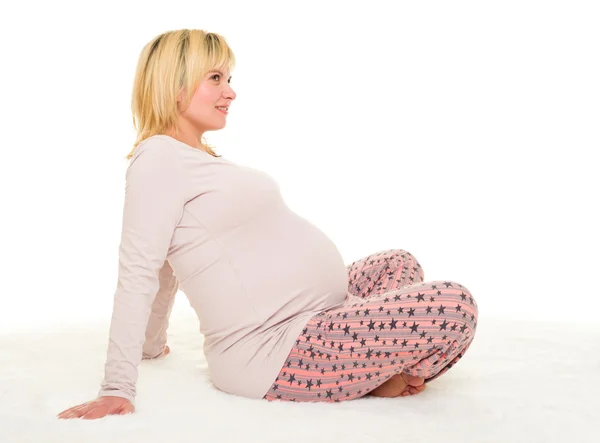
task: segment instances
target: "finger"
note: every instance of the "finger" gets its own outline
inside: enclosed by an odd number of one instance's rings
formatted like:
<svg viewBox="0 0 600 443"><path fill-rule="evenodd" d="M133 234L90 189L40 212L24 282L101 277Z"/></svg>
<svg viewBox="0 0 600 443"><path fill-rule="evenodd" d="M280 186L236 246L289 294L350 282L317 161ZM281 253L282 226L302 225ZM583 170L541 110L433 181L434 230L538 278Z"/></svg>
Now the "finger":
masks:
<svg viewBox="0 0 600 443"><path fill-rule="evenodd" d="M102 405L95 405L97 406L91 408L84 414L83 418L91 418L94 419L103 417L111 413L110 412L109 407Z"/></svg>
<svg viewBox="0 0 600 443"><path fill-rule="evenodd" d="M122 415L133 413L135 409L132 404L126 404L117 412Z"/></svg>
<svg viewBox="0 0 600 443"><path fill-rule="evenodd" d="M82 404L74 406L65 410L66 411L61 412L61 414L67 414L71 413L76 412L85 407L90 403L88 402Z"/></svg>
<svg viewBox="0 0 600 443"><path fill-rule="evenodd" d="M74 411L78 406L74 406L62 411L59 415L65 415L70 413Z"/></svg>
<svg viewBox="0 0 600 443"><path fill-rule="evenodd" d="M81 417L91 411L98 408L99 406L95 404L92 404L92 402L88 402L86 403L81 405L75 408L74 413L79 417Z"/></svg>
<svg viewBox="0 0 600 443"><path fill-rule="evenodd" d="M75 412L71 412L62 416L61 418L66 419L78 418L78 416Z"/></svg>
<svg viewBox="0 0 600 443"><path fill-rule="evenodd" d="M71 412L71 415L78 417L79 417L85 413L86 411L87 413L88 407L86 406L79 406L74 408L73 408Z"/></svg>
<svg viewBox="0 0 600 443"><path fill-rule="evenodd" d="M106 414L105 410L100 410L97 408L86 412L81 418L86 419L97 419L105 416Z"/></svg>
<svg viewBox="0 0 600 443"><path fill-rule="evenodd" d="M76 410L72 412L74 413L72 413L75 417L79 418L87 412L89 410L86 408L79 408Z"/></svg>
<svg viewBox="0 0 600 443"><path fill-rule="evenodd" d="M58 416L60 417L58 418L65 418L70 416L74 412L74 408L70 408L66 410L61 412Z"/></svg>

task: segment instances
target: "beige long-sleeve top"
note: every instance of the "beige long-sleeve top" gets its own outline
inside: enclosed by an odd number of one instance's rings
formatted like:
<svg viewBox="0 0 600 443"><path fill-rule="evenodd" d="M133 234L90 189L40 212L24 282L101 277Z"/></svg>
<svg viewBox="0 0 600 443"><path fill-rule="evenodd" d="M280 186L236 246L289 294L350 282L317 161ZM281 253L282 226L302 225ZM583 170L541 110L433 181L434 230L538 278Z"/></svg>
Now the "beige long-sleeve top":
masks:
<svg viewBox="0 0 600 443"><path fill-rule="evenodd" d="M317 313L341 305L349 295L346 266L335 244L318 228L289 208L283 200L278 183L268 174L192 147L166 135L154 135L138 145L127 169L117 285L110 328L105 373L98 396L119 396L135 401L139 365L143 357L160 354L166 343L168 321L176 291L180 289L188 298L199 319L200 331L204 336L204 350L212 383L221 391L252 398L262 398L271 386L305 325Z"/></svg>

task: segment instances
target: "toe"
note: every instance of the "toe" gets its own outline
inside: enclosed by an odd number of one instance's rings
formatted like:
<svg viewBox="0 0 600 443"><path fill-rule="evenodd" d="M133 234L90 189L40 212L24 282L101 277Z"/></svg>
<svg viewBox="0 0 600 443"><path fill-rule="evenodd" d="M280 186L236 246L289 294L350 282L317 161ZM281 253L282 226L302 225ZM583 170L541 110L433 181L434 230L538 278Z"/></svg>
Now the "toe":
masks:
<svg viewBox="0 0 600 443"><path fill-rule="evenodd" d="M405 373L401 373L401 375L407 383L408 385L413 386L420 386L424 384L424 378L415 376Z"/></svg>

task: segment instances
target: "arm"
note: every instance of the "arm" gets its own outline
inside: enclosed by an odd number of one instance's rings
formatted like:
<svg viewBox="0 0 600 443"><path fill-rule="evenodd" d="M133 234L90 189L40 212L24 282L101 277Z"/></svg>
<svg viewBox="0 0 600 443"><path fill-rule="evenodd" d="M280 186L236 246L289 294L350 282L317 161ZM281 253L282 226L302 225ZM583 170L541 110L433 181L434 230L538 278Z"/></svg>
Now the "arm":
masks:
<svg viewBox="0 0 600 443"><path fill-rule="evenodd" d="M159 289L153 304L146 331L145 340L143 347L143 358L149 359L160 355L164 350L167 343L167 331L169 324L169 318L173 307L176 294L178 290L178 282L169 263L166 259L159 273Z"/></svg>
<svg viewBox="0 0 600 443"><path fill-rule="evenodd" d="M121 240L119 250L118 278L110 327L104 377L98 396L114 396L127 398L133 403L135 398L139 364L142 358L142 350L152 305L159 289L159 275L166 259L173 233L182 216L185 199L185 173L181 161L173 147L160 140L152 140L138 146L127 169Z"/></svg>

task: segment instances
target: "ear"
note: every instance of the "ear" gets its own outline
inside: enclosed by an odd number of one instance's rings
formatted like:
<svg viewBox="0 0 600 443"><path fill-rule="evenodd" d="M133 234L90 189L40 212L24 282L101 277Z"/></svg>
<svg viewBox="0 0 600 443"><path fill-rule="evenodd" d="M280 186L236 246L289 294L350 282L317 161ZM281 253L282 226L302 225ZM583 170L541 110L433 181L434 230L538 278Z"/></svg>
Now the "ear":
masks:
<svg viewBox="0 0 600 443"><path fill-rule="evenodd" d="M182 89L177 96L176 103L177 108L179 112L182 112L186 97L186 90L184 89Z"/></svg>

